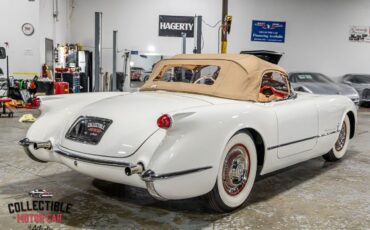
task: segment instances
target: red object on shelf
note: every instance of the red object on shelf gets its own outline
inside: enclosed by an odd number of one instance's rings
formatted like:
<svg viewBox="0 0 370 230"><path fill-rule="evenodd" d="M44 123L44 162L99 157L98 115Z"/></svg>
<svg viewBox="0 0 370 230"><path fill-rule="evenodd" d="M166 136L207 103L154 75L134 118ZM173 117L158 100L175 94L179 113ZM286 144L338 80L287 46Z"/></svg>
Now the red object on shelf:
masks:
<svg viewBox="0 0 370 230"><path fill-rule="evenodd" d="M69 83L67 82L55 82L54 87L56 96L58 94L68 94L69 92Z"/></svg>
<svg viewBox="0 0 370 230"><path fill-rule="evenodd" d="M59 73L63 73L68 72L68 68L57 67L56 66L55 71Z"/></svg>

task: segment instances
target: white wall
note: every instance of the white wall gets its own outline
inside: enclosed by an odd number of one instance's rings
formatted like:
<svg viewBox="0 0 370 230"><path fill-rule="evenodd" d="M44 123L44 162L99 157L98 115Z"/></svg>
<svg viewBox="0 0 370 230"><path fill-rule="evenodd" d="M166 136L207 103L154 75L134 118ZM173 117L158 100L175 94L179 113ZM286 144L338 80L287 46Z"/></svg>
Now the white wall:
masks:
<svg viewBox="0 0 370 230"><path fill-rule="evenodd" d="M109 0L105 1L97 0L76 0L75 9L72 13L71 37L71 41L82 43L84 46L93 50L94 44L94 12L98 11L103 12L103 71L112 72L112 48L113 30L118 30L118 43L117 45L119 50L127 49L134 50L139 50L143 52L147 52L149 46L154 46L157 53L173 55L181 52L182 47L181 38L158 37L158 16L162 14L167 15L177 15L192 16L196 14L202 15L205 20L211 23L217 22L221 16L221 10L214 0L134 0ZM205 38L204 49L205 52L217 52L217 29L211 29L204 26L204 40ZM189 38L187 44L187 50L190 54L194 47L194 40ZM118 70L122 70L122 60L119 57L117 66Z"/></svg>
<svg viewBox="0 0 370 230"><path fill-rule="evenodd" d="M43 64L45 63L45 38L52 39L54 42L54 48L58 44L64 44L69 41L70 34L69 31L69 0L58 0L58 18L56 21L53 16L53 0L39 0L40 10L39 8L40 34L40 63Z"/></svg>
<svg viewBox="0 0 370 230"><path fill-rule="evenodd" d="M25 0L0 0L0 7L1 11L0 18L0 46L4 46L4 42L9 42L9 47L7 51L10 61L9 67L11 76L15 72L33 72L40 73L41 69L41 65L45 62L45 38L53 39L55 43L63 43L68 42L69 37L68 26L68 12L69 0L59 0L59 21L55 23L52 15L53 11L53 0L36 0L32 2ZM33 36L25 36L21 30L21 26L26 22L31 23L35 29ZM5 71L6 67L5 60L0 60L0 67Z"/></svg>
<svg viewBox="0 0 370 230"><path fill-rule="evenodd" d="M356 0L354 1L342 0L249 0L232 0L230 6L230 11L234 18L234 22L230 39L230 52L236 52L247 49L270 49L280 51L284 51L286 53L281 63L288 71L305 71L305 70L322 72L334 77L352 72L357 72L370 73L370 43L354 43L348 41L350 26L355 25L359 25L370 26L370 1L364 0ZM263 43L250 41L251 28L251 19L287 21L286 43L282 44L276 43Z"/></svg>
<svg viewBox="0 0 370 230"><path fill-rule="evenodd" d="M8 42L9 44L7 51L10 61L9 68L10 66L10 73L17 72L36 72L38 69L40 59L39 38L40 31L39 24L39 9L37 1L31 2L24 0L0 0L0 7L1 11L0 18L0 46L4 46L4 42ZM27 22L32 24L35 28L35 33L31 36L25 36L20 27ZM4 71L5 75L6 67L5 60L0 60L0 66Z"/></svg>
<svg viewBox="0 0 370 230"><path fill-rule="evenodd" d="M103 65L104 71L112 72L112 30L118 30L118 50L131 49L146 52L149 46L154 46L158 54L173 55L181 52L181 38L158 37L158 15L162 14L175 15L202 15L204 20L210 24L216 23L221 18L221 0L79 0L59 0L59 22L54 22L52 15L52 0L36 0L32 2L25 0L0 0L0 7L2 11L0 17L0 47L7 41L10 45L8 51L10 58L10 64L11 72L40 72L41 66L44 61L44 41L45 37L53 39L55 43L77 42L92 50L94 45L94 11L103 11ZM322 72L332 76L340 75L350 72L365 72L370 73L370 43L354 43L347 41L350 25L361 25L370 26L370 0L358 0L354 1L340 0L229 0L229 11L234 20L229 38L229 52L237 53L242 50L251 49L267 49L286 52L281 64L289 71L308 70ZM250 42L251 23L252 19L287 21L286 44ZM217 53L217 29L208 27L203 23L204 53ZM35 34L30 37L24 36L20 28L24 22L32 23L35 28ZM192 53L194 39L188 39L187 52ZM118 70L122 69L122 59L118 58ZM0 59L0 65L5 71L5 61Z"/></svg>
<svg viewBox="0 0 370 230"><path fill-rule="evenodd" d="M229 52L237 53L242 50L251 49L268 49L286 52L281 64L289 71L309 70L322 72L334 76L350 72L370 72L370 44L359 43L359 44L348 42L349 26L354 25L370 25L370 17L368 16L370 8L370 0L359 0L353 1L341 0L229 0L229 11L233 18L232 30L229 39ZM71 37L72 42L79 42L92 49L94 45L94 11L103 11L103 65L104 71L111 72L112 68L112 31L118 28L118 49L133 49L147 51L148 46L153 44L156 48L156 52L171 55L181 52L181 40L177 38L170 38L158 37L158 15L162 14L175 15L202 15L204 20L211 24L217 23L221 16L221 0L107 0L76 0L75 9L72 14ZM251 24L252 19L287 21L286 44L254 42L250 42ZM203 24L204 44L203 53L217 53L217 29L213 29ZM193 39L188 39L188 53L193 50ZM122 64L118 63L118 68L122 68Z"/></svg>

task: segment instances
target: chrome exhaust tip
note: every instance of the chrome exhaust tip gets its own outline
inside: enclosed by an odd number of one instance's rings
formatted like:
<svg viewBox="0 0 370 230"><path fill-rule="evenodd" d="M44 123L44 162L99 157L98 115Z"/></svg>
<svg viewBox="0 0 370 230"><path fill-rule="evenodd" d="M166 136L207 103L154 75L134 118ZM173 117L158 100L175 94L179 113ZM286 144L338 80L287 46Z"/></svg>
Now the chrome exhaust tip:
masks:
<svg viewBox="0 0 370 230"><path fill-rule="evenodd" d="M24 147L28 147L30 145L34 143L32 142L27 138L25 138L21 140L17 143L20 145Z"/></svg>
<svg viewBox="0 0 370 230"><path fill-rule="evenodd" d="M141 174L144 170L144 166L140 163L136 164L138 165L133 165L129 167L126 167L125 170L125 174L128 176L130 176L134 174Z"/></svg>
<svg viewBox="0 0 370 230"><path fill-rule="evenodd" d="M49 141L45 142L37 142L33 143L33 146L35 150L41 149L45 149L50 150L52 149L52 143Z"/></svg>
<svg viewBox="0 0 370 230"><path fill-rule="evenodd" d="M28 148L31 144L35 150L41 149L45 149L50 150L52 149L52 143L50 141L42 142L37 142L31 141L27 138L25 138L21 140L20 139L19 144L22 146L26 148Z"/></svg>
<svg viewBox="0 0 370 230"><path fill-rule="evenodd" d="M20 139L19 143L24 149L24 150L28 157L29 157L33 160L37 162L44 163L48 163L45 161L40 160L33 155L29 149L30 144L31 145L34 145L35 143L31 141L27 138L25 138L21 140Z"/></svg>

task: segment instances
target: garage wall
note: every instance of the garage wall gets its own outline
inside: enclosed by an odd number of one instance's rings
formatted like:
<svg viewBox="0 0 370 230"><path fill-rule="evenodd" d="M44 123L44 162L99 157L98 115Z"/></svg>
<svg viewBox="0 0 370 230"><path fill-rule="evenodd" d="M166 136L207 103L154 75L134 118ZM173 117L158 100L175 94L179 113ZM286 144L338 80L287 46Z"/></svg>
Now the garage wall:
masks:
<svg viewBox="0 0 370 230"><path fill-rule="evenodd" d="M0 0L0 7L1 11L0 16L0 46L4 46L4 42L8 42L9 46L7 50L10 61L9 67L11 75L15 72L33 72L40 73L41 69L41 65L45 62L45 38L53 39L57 43L63 43L67 42L69 38L68 19L69 0L59 0L59 8L60 14L59 21L55 23L52 15L53 11L53 0L37 0L33 1L23 0ZM33 24L36 32L31 36L25 36L21 30L21 26L27 22ZM0 67L5 71L6 67L5 60L0 60Z"/></svg>
<svg viewBox="0 0 370 230"><path fill-rule="evenodd" d="M352 43L348 41L349 26L354 25L370 25L370 19L368 15L370 7L370 1L364 0L349 1L345 0L313 0L309 1L299 0L230 0L229 12L234 18L230 37L229 52L236 52L247 49L268 49L285 52L286 54L281 63L288 71L308 70L322 72L332 76L336 76L351 72L370 72L370 44L358 43ZM181 52L181 39L158 37L158 14L181 15L189 15L200 14L208 24L215 24L221 17L221 0L149 0L104 0L76 0L72 18L71 33L71 39L75 42L81 42L93 50L94 42L94 11L103 11L103 65L104 71L111 72L112 67L112 31L118 28L118 49L133 49L147 51L149 45L155 46L157 52L164 54L171 55ZM252 19L269 20L281 20L287 22L286 44L252 42L250 40L251 24ZM217 53L217 29L213 29L203 24L204 44L203 53ZM188 39L188 53L193 50L193 39ZM119 60L118 68L122 68L121 60Z"/></svg>
<svg viewBox="0 0 370 230"><path fill-rule="evenodd" d="M33 2L18 0L0 0L0 7L1 11L0 16L0 46L5 46L3 42L9 42L9 47L7 50L10 61L10 73L15 72L31 72L38 71L37 66L39 66L40 57L39 40L39 36L40 32L39 27L39 17L38 19L39 11L38 2ZM33 36L25 36L21 30L21 26L27 22L33 24L35 28L35 32ZM0 60L0 66L4 71L5 75L6 67L6 60Z"/></svg>
<svg viewBox="0 0 370 230"><path fill-rule="evenodd" d="M45 37L53 39L55 43L78 42L83 44L89 49L93 50L94 42L94 11L103 11L103 65L104 71L112 72L112 31L118 29L118 46L119 50L128 49L139 50L144 52L148 51L149 46L154 46L156 53L171 55L181 52L181 39L158 37L158 15L162 14L177 15L191 15L200 14L208 24L215 24L221 16L221 0L149 0L72 0L59 0L59 22L54 22L52 16L52 0L36 0L32 2L25 0L1 0L0 5L1 12L0 19L0 46L9 41L10 68L11 72L40 72L41 65L44 61L44 41ZM229 38L229 52L236 52L247 49L269 49L286 52L281 64L289 71L308 70L322 72L332 76L337 76L350 72L365 72L370 73L370 66L368 62L370 58L370 43L353 43L348 41L348 33L351 25L370 25L370 18L367 13L370 8L370 1L364 0L349 1L345 0L231 0L228 12L234 17L231 34ZM281 20L287 22L286 44L250 42L251 23L252 19L269 20ZM205 41L203 49L203 53L216 53L218 49L217 42L217 28L212 28L203 23L203 36ZM31 22L35 27L35 35L28 37L22 34L21 25L26 22ZM187 50L191 54L193 47L194 39L188 39ZM122 59L118 58L118 70L122 69ZM5 71L5 61L0 59L0 65Z"/></svg>
<svg viewBox="0 0 370 230"><path fill-rule="evenodd" d="M53 0L39 0L40 10L39 16L40 26L40 63L43 64L45 63L45 38L52 39L54 42L54 48L58 44L63 44L69 41L70 35L69 31L70 31L69 27L70 23L69 16L69 5L70 1L66 0L58 0L58 19L56 20L54 19L53 14Z"/></svg>
<svg viewBox="0 0 370 230"><path fill-rule="evenodd" d="M214 0L134 0L109 0L105 1L97 0L76 0L74 9L72 14L71 37L72 41L79 42L89 49L93 50L94 44L94 12L98 11L103 12L103 71L112 72L112 50L113 30L118 30L118 49L138 50L144 52L148 52L150 46L154 46L154 52L157 53L173 55L181 52L182 48L182 42L180 38L158 37L158 16L162 14L165 15L175 15L192 16L196 14L202 15L205 21L213 24L218 21L221 16L221 10ZM217 52L217 30L204 26L204 39L208 41L204 43L204 52ZM187 38L187 52L191 53L194 47L194 39ZM123 62L121 58L118 58L117 68L119 72L123 67Z"/></svg>
<svg viewBox="0 0 370 230"><path fill-rule="evenodd" d="M281 63L289 71L303 71L308 70L322 72L334 77L353 72L370 73L370 43L354 43L348 41L349 31L351 25L359 25L370 26L370 19L369 15L370 5L370 1L364 0L346 1L348 0L309 0L311 1L297 0L232 0L230 6L230 11L234 18L232 33L230 37L230 52L236 52L247 49L270 49L280 51L284 51L286 53ZM287 22L286 44L252 42L250 41L251 27L251 21L254 19L269 20L281 20Z"/></svg>

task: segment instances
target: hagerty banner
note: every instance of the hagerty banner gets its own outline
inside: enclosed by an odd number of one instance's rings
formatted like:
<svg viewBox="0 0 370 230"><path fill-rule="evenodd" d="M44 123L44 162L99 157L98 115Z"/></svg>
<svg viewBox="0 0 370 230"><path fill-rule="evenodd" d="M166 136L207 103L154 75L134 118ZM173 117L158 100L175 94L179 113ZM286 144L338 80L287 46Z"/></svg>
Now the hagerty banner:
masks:
<svg viewBox="0 0 370 230"><path fill-rule="evenodd" d="M186 37L194 37L194 17L188 16L176 16L160 15L159 18L159 36L174 37L182 37L182 33L186 33Z"/></svg>
<svg viewBox="0 0 370 230"><path fill-rule="evenodd" d="M253 20L252 23L252 28L251 41L264 42L272 42L283 43L285 42L285 38L286 22L268 21Z"/></svg>

